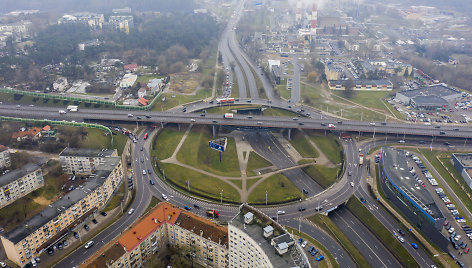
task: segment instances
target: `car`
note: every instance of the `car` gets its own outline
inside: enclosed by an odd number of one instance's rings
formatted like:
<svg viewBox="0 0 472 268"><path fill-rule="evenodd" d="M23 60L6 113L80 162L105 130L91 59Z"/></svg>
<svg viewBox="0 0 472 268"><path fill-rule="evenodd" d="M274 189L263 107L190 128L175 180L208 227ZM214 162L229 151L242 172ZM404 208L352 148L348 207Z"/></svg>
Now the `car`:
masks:
<svg viewBox="0 0 472 268"><path fill-rule="evenodd" d="M73 234L76 239L79 239L79 234L76 232L73 233Z"/></svg>
<svg viewBox="0 0 472 268"><path fill-rule="evenodd" d="M146 170L148 171L148 174L151 174L151 172L152 174L151 169Z"/></svg>
<svg viewBox="0 0 472 268"><path fill-rule="evenodd" d="M189 120L192 122L196 122L196 120L192 118L192 119Z"/></svg>
<svg viewBox="0 0 472 268"><path fill-rule="evenodd" d="M302 241L304 242L300 245L304 248L305 248L307 244L307 241Z"/></svg>
<svg viewBox="0 0 472 268"><path fill-rule="evenodd" d="M145 115L145 117L149 119L150 118L152 117L149 115Z"/></svg>
<svg viewBox="0 0 472 268"><path fill-rule="evenodd" d="M86 243L85 248L86 249L87 249L93 246L94 245L94 241L90 241Z"/></svg>
<svg viewBox="0 0 472 268"><path fill-rule="evenodd" d="M84 227L85 230L88 231L90 230L89 226L85 224Z"/></svg>
<svg viewBox="0 0 472 268"><path fill-rule="evenodd" d="M299 207L298 211L301 212L306 210L306 208L304 207Z"/></svg>
<svg viewBox="0 0 472 268"><path fill-rule="evenodd" d="M144 170L142 170L142 174L145 175L146 175L146 171Z"/></svg>
<svg viewBox="0 0 472 268"><path fill-rule="evenodd" d="M187 210L191 210L191 207L187 205L183 207L185 208L183 209Z"/></svg>
<svg viewBox="0 0 472 268"><path fill-rule="evenodd" d="M107 213L103 211L102 211L99 213L103 216L107 216Z"/></svg>
<svg viewBox="0 0 472 268"><path fill-rule="evenodd" d="M211 121L214 123L218 123L218 121L216 120Z"/></svg>
<svg viewBox="0 0 472 268"><path fill-rule="evenodd" d="M98 222L96 219L92 219L92 222L95 224L99 223Z"/></svg>
<svg viewBox="0 0 472 268"><path fill-rule="evenodd" d="M277 211L277 215L284 215L285 213L285 211Z"/></svg>
<svg viewBox="0 0 472 268"><path fill-rule="evenodd" d="M129 215L133 214L134 210L134 208L131 208L128 212Z"/></svg>
<svg viewBox="0 0 472 268"><path fill-rule="evenodd" d="M57 242L57 247L58 249L62 249L63 247L62 243L60 241L58 244Z"/></svg>
<svg viewBox="0 0 472 268"><path fill-rule="evenodd" d="M400 229L399 228L398 232L401 236L405 236L405 233Z"/></svg>
<svg viewBox="0 0 472 268"><path fill-rule="evenodd" d="M404 140L400 140L399 143L405 143L405 141Z"/></svg>
<svg viewBox="0 0 472 268"><path fill-rule="evenodd" d="M144 163L144 159L139 160L142 162L140 163ZM144 172L143 175L145 175Z"/></svg>
<svg viewBox="0 0 472 268"><path fill-rule="evenodd" d="M126 115L129 117L133 117L135 115L131 114Z"/></svg>
<svg viewBox="0 0 472 268"><path fill-rule="evenodd" d="M302 189L303 194L307 195L308 193L309 192L305 189Z"/></svg>
<svg viewBox="0 0 472 268"><path fill-rule="evenodd" d="M144 148L142 147L141 146L140 151L143 151Z"/></svg>
<svg viewBox="0 0 472 268"><path fill-rule="evenodd" d="M448 231L449 233L453 233L455 229L453 228L455 227L451 227Z"/></svg>
<svg viewBox="0 0 472 268"><path fill-rule="evenodd" d="M457 241L461 238L461 235L456 235L454 239Z"/></svg>
<svg viewBox="0 0 472 268"><path fill-rule="evenodd" d="M68 246L68 242L65 240L64 239L62 243L64 247Z"/></svg>
<svg viewBox="0 0 472 268"><path fill-rule="evenodd" d="M198 209L201 207L197 204L194 204L193 206Z"/></svg>
<svg viewBox="0 0 472 268"><path fill-rule="evenodd" d="M300 244L304 241L302 240L304 239L300 238L299 237L298 244Z"/></svg>
<svg viewBox="0 0 472 268"><path fill-rule="evenodd" d="M325 256L321 255L317 257L316 260L316 261L320 261L324 259L324 257Z"/></svg>
<svg viewBox="0 0 472 268"><path fill-rule="evenodd" d="M0 262L0 266L2 267L6 267L6 264L4 262Z"/></svg>
<svg viewBox="0 0 472 268"><path fill-rule="evenodd" d="M354 182L350 182L351 187L354 187Z"/></svg>
<svg viewBox="0 0 472 268"><path fill-rule="evenodd" d="M300 125L304 125L304 123L302 122L297 123Z"/></svg>
<svg viewBox="0 0 472 268"><path fill-rule="evenodd" d="M54 254L54 250L51 248L48 249L48 254L51 256L55 255Z"/></svg>
<svg viewBox="0 0 472 268"><path fill-rule="evenodd" d="M298 117L294 117L294 118L291 119L294 120L296 120L294 121L298 120Z"/></svg>
<svg viewBox="0 0 472 268"><path fill-rule="evenodd" d="M449 223L448 219L447 221L446 219L443 224L443 226L447 226Z"/></svg>
<svg viewBox="0 0 472 268"><path fill-rule="evenodd" d="M366 201L363 197L360 197L360 201L363 203L367 202Z"/></svg>
<svg viewBox="0 0 472 268"><path fill-rule="evenodd" d="M402 243L406 242L405 241L405 239L401 236L397 236L397 239Z"/></svg>
<svg viewBox="0 0 472 268"><path fill-rule="evenodd" d="M318 249L315 249L311 252L312 256L314 256L319 252Z"/></svg>
<svg viewBox="0 0 472 268"><path fill-rule="evenodd" d="M418 249L418 245L415 243L411 243L411 245L414 249Z"/></svg>
<svg viewBox="0 0 472 268"><path fill-rule="evenodd" d="M155 183L152 179L149 181L151 185L155 185Z"/></svg>
<svg viewBox="0 0 472 268"><path fill-rule="evenodd" d="M314 246L310 246L308 250L308 252L311 252L315 249Z"/></svg>
<svg viewBox="0 0 472 268"><path fill-rule="evenodd" d="M465 255L466 254L469 252L469 248L466 248L464 251Z"/></svg>
<svg viewBox="0 0 472 268"><path fill-rule="evenodd" d="M16 108L21 108L21 105L16 105Z"/></svg>
<svg viewBox="0 0 472 268"><path fill-rule="evenodd" d="M139 116L136 118L139 120L143 119Z"/></svg>

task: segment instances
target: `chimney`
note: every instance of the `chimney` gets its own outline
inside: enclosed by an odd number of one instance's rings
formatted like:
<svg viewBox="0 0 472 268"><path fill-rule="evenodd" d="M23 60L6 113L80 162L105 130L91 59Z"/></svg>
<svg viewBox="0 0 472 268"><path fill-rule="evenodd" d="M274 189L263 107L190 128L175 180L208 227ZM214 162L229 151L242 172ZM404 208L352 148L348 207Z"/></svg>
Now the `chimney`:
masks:
<svg viewBox="0 0 472 268"><path fill-rule="evenodd" d="M200 236L204 237L203 236L203 230L200 230Z"/></svg>

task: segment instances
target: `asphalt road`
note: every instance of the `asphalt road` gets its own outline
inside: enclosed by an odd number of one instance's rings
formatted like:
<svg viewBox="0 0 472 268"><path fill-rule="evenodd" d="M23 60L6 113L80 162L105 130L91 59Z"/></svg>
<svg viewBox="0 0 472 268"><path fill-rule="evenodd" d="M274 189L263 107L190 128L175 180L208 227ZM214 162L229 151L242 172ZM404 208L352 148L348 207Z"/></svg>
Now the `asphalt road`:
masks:
<svg viewBox="0 0 472 268"><path fill-rule="evenodd" d="M289 168L297 165L276 138L269 132L249 132L243 136L249 142L253 149L274 165L279 169ZM318 184L300 168L283 172L284 175L291 180L301 192L303 188L308 191L307 197L313 196L322 191L322 187Z"/></svg>
<svg viewBox="0 0 472 268"><path fill-rule="evenodd" d="M297 57L293 57L294 72L292 82L291 97L290 102L293 103L298 103L300 100L300 67L297 61Z"/></svg>

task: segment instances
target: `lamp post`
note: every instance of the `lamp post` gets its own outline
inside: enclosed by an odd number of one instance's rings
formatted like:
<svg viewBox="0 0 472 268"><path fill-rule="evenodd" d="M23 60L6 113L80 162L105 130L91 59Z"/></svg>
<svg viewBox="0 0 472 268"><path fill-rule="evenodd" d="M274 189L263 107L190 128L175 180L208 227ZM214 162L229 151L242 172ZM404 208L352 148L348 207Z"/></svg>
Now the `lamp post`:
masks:
<svg viewBox="0 0 472 268"><path fill-rule="evenodd" d="M223 190L221 190L220 195L220 202L222 205L222 198Z"/></svg>
<svg viewBox="0 0 472 268"><path fill-rule="evenodd" d="M267 194L268 194L266 189L266 196L265 196L266 198L265 203L267 207Z"/></svg>

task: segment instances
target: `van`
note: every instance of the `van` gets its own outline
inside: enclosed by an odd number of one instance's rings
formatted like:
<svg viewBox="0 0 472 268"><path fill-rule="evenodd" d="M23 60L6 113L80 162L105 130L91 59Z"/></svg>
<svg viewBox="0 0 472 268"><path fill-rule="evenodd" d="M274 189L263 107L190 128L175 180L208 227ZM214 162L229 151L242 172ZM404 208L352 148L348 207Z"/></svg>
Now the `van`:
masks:
<svg viewBox="0 0 472 268"><path fill-rule="evenodd" d="M85 245L85 249L87 249L93 246L94 245L94 241L90 241L86 243L88 244Z"/></svg>

